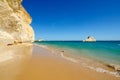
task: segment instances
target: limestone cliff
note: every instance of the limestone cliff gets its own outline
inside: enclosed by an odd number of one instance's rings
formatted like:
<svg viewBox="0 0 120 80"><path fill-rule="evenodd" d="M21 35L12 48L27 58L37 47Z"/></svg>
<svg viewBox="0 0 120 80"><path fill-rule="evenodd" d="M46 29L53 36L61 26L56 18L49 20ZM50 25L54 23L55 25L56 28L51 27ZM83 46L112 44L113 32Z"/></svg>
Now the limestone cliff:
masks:
<svg viewBox="0 0 120 80"><path fill-rule="evenodd" d="M0 44L10 44L18 42L30 42L34 41L34 32L31 26L30 25L32 20L28 13L26 11L21 4L22 0L0 0Z"/></svg>
<svg viewBox="0 0 120 80"><path fill-rule="evenodd" d="M88 36L87 39L83 40L83 42L96 42L96 39L92 36Z"/></svg>

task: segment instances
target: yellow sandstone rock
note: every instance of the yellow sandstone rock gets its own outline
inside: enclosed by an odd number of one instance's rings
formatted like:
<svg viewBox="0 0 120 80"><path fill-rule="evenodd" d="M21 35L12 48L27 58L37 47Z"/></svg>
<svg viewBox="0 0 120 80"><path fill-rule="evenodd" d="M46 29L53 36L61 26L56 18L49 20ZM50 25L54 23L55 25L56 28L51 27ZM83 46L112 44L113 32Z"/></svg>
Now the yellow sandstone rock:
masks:
<svg viewBox="0 0 120 80"><path fill-rule="evenodd" d="M88 36L87 39L83 40L83 42L96 42L96 39L92 36Z"/></svg>
<svg viewBox="0 0 120 80"><path fill-rule="evenodd" d="M21 4L22 0L0 0L0 44L12 44L18 42L30 42L34 41L34 32L31 26L30 25L32 20L30 16L26 11Z"/></svg>

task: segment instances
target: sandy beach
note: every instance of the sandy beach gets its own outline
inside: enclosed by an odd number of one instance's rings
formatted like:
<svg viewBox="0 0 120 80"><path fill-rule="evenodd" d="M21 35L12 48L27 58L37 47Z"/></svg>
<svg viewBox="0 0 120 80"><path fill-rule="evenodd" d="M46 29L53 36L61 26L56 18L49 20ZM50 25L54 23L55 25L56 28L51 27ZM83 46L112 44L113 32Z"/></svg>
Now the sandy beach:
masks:
<svg viewBox="0 0 120 80"><path fill-rule="evenodd" d="M22 0L0 0L0 80L120 80L120 36L117 34L120 34L120 4L120 0L80 0Z"/></svg>
<svg viewBox="0 0 120 80"><path fill-rule="evenodd" d="M104 73L100 73L90 69L86 68L82 66L80 65L82 64L77 64L75 60L71 59L70 60L68 56L67 58L63 55L65 54L59 55L52 50L48 49L45 47L41 47L36 45L30 44L17 44L19 45L1 46L0 47L0 80L120 80L120 78L115 76ZM61 57L62 56L64 57Z"/></svg>

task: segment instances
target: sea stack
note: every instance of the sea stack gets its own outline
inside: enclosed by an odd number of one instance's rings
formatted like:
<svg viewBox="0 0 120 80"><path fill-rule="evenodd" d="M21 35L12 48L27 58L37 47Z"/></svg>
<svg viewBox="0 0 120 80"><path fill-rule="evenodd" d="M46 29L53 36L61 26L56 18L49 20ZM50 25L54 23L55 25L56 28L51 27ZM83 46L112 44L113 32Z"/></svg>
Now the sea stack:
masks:
<svg viewBox="0 0 120 80"><path fill-rule="evenodd" d="M22 0L0 0L0 44L13 44L19 42L17 43L22 42L33 42L34 40L34 32L31 26L30 25L32 20L30 16L27 12L23 7L21 4Z"/></svg>
<svg viewBox="0 0 120 80"><path fill-rule="evenodd" d="M96 39L92 36L88 36L87 39L83 40L83 42L96 42Z"/></svg>

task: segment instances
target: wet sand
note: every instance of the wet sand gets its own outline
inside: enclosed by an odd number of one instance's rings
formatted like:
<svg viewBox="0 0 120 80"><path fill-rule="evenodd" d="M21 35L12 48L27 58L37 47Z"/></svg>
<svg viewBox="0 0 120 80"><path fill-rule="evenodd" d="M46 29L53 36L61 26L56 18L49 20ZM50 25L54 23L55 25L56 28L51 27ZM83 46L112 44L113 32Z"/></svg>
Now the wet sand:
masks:
<svg viewBox="0 0 120 80"><path fill-rule="evenodd" d="M2 46L0 46L0 80L120 80L120 78L118 77L113 76L108 74L96 72L96 71L86 68L82 66L81 65L63 58L63 57L60 56L54 53L50 50L45 48L30 44L22 44L20 45Z"/></svg>

